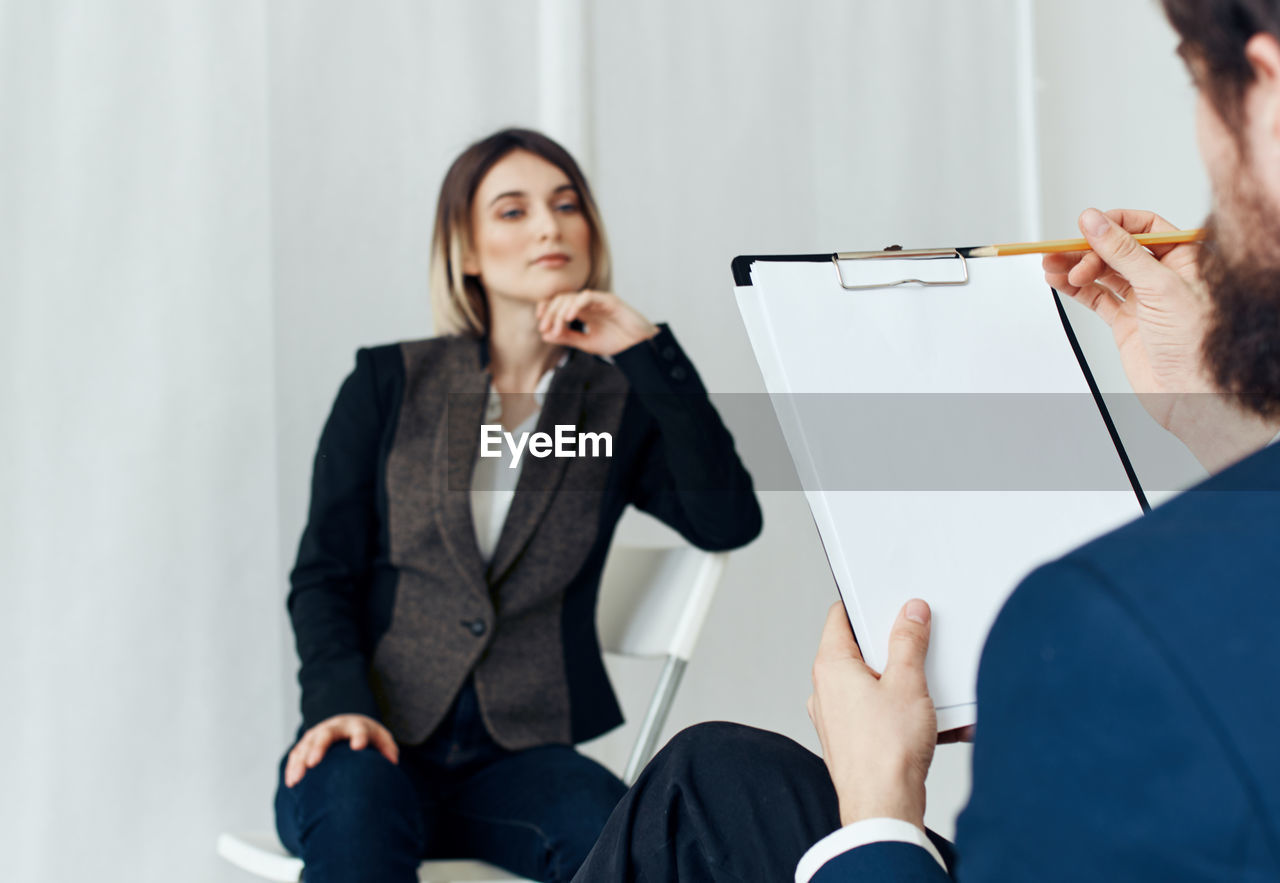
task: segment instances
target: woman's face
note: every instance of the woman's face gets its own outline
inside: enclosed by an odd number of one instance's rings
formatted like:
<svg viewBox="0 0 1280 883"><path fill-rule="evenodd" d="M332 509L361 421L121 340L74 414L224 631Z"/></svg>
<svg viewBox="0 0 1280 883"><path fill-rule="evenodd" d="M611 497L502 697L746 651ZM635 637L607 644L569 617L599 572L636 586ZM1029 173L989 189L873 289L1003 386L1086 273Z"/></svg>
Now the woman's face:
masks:
<svg viewBox="0 0 1280 883"><path fill-rule="evenodd" d="M499 160L481 180L474 198L471 218L473 251L465 257L463 268L465 274L479 277L491 302L505 298L533 304L557 293L580 290L585 286L591 271L591 231L581 207L581 199L565 173L551 163L531 153L518 149Z"/></svg>

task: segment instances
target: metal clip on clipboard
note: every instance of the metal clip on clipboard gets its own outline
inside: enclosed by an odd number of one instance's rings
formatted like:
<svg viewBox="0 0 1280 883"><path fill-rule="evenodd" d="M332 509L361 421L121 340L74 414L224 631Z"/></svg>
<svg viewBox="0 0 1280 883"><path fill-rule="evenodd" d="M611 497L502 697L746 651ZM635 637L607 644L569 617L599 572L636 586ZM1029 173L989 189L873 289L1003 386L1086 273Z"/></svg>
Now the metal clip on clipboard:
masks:
<svg viewBox="0 0 1280 883"><path fill-rule="evenodd" d="M904 249L892 247L883 251L840 252L831 255L841 287L846 290L865 290L892 287L907 284L916 284L928 286L950 286L967 284L969 278L966 256L957 249ZM854 284L846 281L841 266L842 261L884 260L930 260L951 259L959 261L961 278L950 280L925 280L918 278L905 278L893 281Z"/></svg>

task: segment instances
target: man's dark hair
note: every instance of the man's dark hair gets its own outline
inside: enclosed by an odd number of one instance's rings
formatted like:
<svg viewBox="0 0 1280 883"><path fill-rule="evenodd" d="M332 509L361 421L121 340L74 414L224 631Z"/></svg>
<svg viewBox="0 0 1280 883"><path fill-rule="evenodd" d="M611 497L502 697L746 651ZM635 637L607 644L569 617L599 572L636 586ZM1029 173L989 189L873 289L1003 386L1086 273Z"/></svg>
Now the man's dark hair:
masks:
<svg viewBox="0 0 1280 883"><path fill-rule="evenodd" d="M1182 41L1178 51L1189 64L1196 63L1200 66L1201 86L1220 117L1235 132L1239 134L1245 89L1253 81L1253 73L1244 53L1246 42L1257 33L1266 32L1280 38L1280 0L1162 0L1165 14Z"/></svg>

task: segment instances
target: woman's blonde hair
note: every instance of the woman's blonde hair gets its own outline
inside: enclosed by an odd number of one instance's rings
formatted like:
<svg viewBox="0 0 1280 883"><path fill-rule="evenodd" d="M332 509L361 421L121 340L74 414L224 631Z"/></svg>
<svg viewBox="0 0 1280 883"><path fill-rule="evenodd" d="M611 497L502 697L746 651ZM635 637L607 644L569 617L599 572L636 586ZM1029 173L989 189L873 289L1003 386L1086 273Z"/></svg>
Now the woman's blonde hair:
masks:
<svg viewBox="0 0 1280 883"><path fill-rule="evenodd" d="M509 128L497 132L467 148L451 165L441 186L432 241L429 282L435 333L484 337L489 332L489 312L484 290L478 277L465 275L462 268L464 255L473 248L471 224L473 201L480 182L495 164L513 151L524 150L550 162L566 174L579 197L581 208L591 232L590 248L591 268L585 288L603 290L611 289L611 258L603 223L588 184L576 162L564 148L548 137L532 130Z"/></svg>

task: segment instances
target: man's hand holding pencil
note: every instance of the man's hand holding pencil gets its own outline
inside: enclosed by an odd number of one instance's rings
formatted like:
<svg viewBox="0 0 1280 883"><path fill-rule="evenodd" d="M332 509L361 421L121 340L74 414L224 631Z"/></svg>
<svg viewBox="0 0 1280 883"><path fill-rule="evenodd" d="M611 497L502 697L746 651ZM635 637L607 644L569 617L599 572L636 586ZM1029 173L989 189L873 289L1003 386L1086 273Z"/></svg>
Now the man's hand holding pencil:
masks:
<svg viewBox="0 0 1280 883"><path fill-rule="evenodd" d="M1078 221L1091 251L1046 254L1043 263L1046 281L1058 291L1092 310L1111 328L1129 383L1153 418L1182 441L1211 473L1265 445L1275 434L1275 428L1261 424L1215 387L1205 366L1202 343L1212 321L1212 305L1198 269L1200 247L1162 217L1148 211L1086 209ZM1167 233L1183 242L1141 242L1137 236Z"/></svg>
<svg viewBox="0 0 1280 883"><path fill-rule="evenodd" d="M1176 230L1169 222L1150 212L1115 210L1107 214L1091 209L1080 214L1079 225L1093 251L1046 255L1042 263L1050 286L1094 311L1111 329L1131 385L1138 394L1149 397L1148 409L1162 426L1176 432L1178 395L1207 393L1213 390L1200 355L1201 345L1209 320L1209 300L1196 266L1199 243L1142 247L1132 234Z"/></svg>

